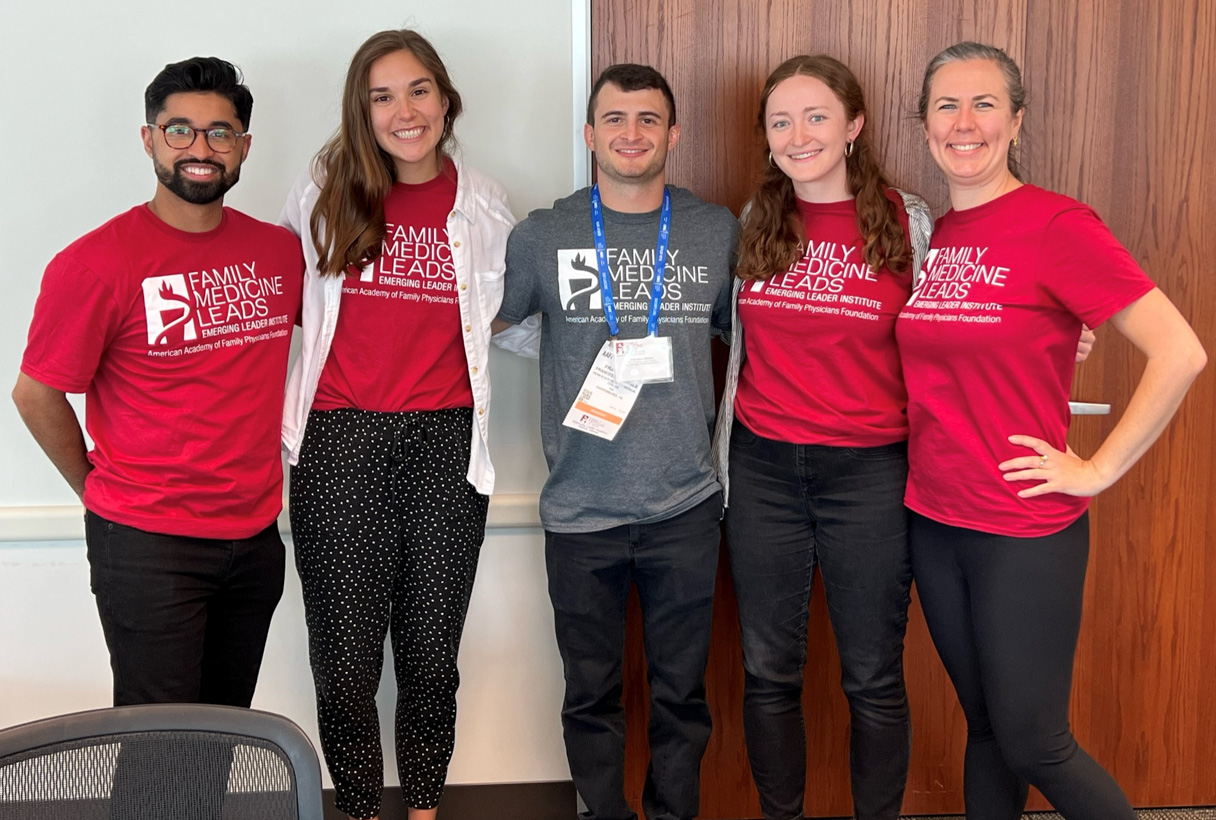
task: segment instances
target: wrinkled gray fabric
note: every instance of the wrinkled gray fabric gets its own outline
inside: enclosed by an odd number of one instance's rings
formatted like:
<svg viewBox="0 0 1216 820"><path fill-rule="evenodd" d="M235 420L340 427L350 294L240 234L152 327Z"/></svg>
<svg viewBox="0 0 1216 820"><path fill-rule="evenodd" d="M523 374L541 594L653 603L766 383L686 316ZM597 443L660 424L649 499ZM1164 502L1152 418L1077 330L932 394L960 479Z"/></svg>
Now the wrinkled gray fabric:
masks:
<svg viewBox="0 0 1216 820"><path fill-rule="evenodd" d="M710 350L712 336L729 330L731 279L739 225L727 208L705 203L686 190L671 185L672 209L665 296L660 319L660 335L673 338L674 382L644 385L632 412L612 442L561 425L609 331L602 311L588 188L532 213L516 227L508 243L506 289L499 317L514 324L537 312L543 316L540 354L542 437L550 475L539 500L543 528L556 532L590 532L627 524L662 520L684 512L719 490L711 455L714 397ZM621 338L644 337L660 211L634 215L604 209L605 231Z"/></svg>

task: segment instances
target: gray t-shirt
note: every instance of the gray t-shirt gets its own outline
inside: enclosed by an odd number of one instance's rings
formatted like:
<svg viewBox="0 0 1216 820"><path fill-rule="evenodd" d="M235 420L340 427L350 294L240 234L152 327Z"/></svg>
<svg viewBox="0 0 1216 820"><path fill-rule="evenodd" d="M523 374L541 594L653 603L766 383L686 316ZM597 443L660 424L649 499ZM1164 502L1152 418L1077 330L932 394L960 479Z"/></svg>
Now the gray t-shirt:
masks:
<svg viewBox="0 0 1216 820"><path fill-rule="evenodd" d="M602 308L588 188L555 202L553 208L534 211L515 228L508 241L505 293L498 317L514 324L537 312L543 315L540 360L543 444L550 475L540 496L540 517L545 530L557 532L592 532L626 524L658 521L677 516L720 491L710 454L715 402L710 350L713 336L729 329L731 280L739 225L728 209L703 202L685 189L670 186L672 214L659 333L672 339L674 382L645 384L629 416L613 442L563 426L563 421L609 332ZM604 207L605 234L621 338L645 337L660 211L638 214L616 212Z"/></svg>

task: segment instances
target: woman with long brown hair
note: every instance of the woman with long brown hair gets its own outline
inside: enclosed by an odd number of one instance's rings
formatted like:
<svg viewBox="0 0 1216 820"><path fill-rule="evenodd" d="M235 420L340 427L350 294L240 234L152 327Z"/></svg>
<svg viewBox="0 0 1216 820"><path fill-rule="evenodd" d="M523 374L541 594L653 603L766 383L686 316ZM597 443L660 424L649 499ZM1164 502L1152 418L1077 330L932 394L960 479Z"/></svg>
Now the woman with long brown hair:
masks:
<svg viewBox="0 0 1216 820"><path fill-rule="evenodd" d="M463 105L443 63L427 39L410 30L392 30L372 35L355 53L346 78L339 129L317 155L310 174L292 191L281 220L301 238L307 263L302 314L303 347L288 384L282 435L291 467L290 510L297 567L301 577L323 752L335 784L337 808L355 818L371 818L379 813L383 765L375 697L382 671L385 633L391 637L397 683L396 746L401 785L411 820L434 817L453 748L459 648L494 479L487 448L490 385L486 370L491 322L501 302L506 240L514 221L501 185L453 157L453 125Z"/></svg>
<svg viewBox="0 0 1216 820"><path fill-rule="evenodd" d="M777 66L764 85L757 122L766 145L764 176L743 217L731 352L715 447L727 500L727 543L739 609L745 670L744 715L748 754L767 820L802 818L807 748L801 701L809 597L815 565L820 568L851 715L850 756L855 816L861 820L898 817L908 770L910 726L901 660L911 579L903 498L907 466L906 398L893 329L929 240L931 220L924 203L891 187L877 161L869 140L863 92L850 69L830 56L798 56Z"/></svg>

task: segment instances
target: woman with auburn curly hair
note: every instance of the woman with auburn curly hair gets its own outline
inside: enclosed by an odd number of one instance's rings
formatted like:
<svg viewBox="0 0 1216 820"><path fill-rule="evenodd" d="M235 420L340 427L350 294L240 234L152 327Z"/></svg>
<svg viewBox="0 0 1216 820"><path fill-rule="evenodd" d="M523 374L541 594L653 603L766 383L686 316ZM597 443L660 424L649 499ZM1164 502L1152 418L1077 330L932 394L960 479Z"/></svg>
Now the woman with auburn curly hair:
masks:
<svg viewBox="0 0 1216 820"><path fill-rule="evenodd" d="M307 266L302 314L303 349L289 380L282 434L291 464L290 510L297 566L301 577L323 752L335 784L337 808L355 818L371 818L379 813L384 771L375 696L381 676L385 633L391 637L397 683L396 744L401 785L411 820L435 817L453 747L458 672L456 662L494 480L487 447L490 384L486 373L491 320L501 303L506 240L514 221L501 185L452 157L454 123L462 102L433 46L415 31L397 30L376 33L358 49L347 72L339 130L319 152L310 176L297 185L284 208L283 222L302 238Z"/></svg>
<svg viewBox="0 0 1216 820"><path fill-rule="evenodd" d="M863 93L851 70L830 56L798 56L777 66L764 85L757 122L768 146L764 176L743 217L733 338L715 448L727 501L727 545L739 608L745 671L744 713L747 748L765 819L790 820L804 816L806 741L801 702L809 598L815 565L820 571L842 667L842 683L851 714L850 757L855 816L861 820L897 819L908 771L910 722L901 661L911 578L903 497L907 468L906 396L894 334L895 321L911 290L912 272L925 254L932 222L924 202L889 185L869 145Z"/></svg>

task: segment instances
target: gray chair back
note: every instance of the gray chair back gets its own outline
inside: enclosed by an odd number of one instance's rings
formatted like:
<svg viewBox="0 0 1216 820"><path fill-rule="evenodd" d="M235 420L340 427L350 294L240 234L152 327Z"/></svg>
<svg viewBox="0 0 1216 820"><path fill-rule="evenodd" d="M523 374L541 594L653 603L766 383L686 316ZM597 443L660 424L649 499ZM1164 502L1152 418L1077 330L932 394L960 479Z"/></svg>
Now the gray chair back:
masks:
<svg viewBox="0 0 1216 820"><path fill-rule="evenodd" d="M290 720L271 713L232 707L191 704L159 704L110 708L61 716L0 730L0 820L318 820L322 819L320 769L317 755L306 735Z"/></svg>

